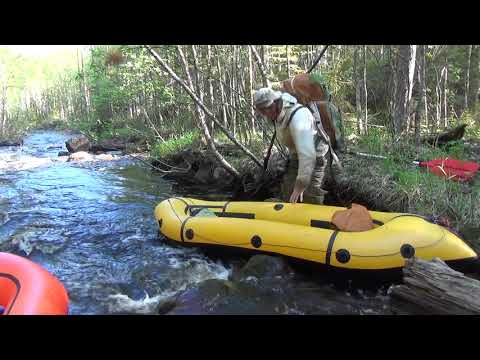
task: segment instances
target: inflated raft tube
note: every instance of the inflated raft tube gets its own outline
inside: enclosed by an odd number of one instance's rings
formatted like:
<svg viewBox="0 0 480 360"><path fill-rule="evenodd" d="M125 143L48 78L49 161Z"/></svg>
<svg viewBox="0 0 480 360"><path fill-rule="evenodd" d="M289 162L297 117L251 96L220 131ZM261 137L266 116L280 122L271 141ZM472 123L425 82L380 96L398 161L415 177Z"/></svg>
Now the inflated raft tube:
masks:
<svg viewBox="0 0 480 360"><path fill-rule="evenodd" d="M20 256L6 253L0 253L0 308L3 308L3 315L67 315L69 299L66 291L62 283L55 277L40 266L29 260Z"/></svg>
<svg viewBox="0 0 480 360"><path fill-rule="evenodd" d="M188 198L171 198L163 201L155 207L155 216L158 222L160 232L166 237L186 246L231 247L260 252L278 254L297 259L343 269L368 270L380 270L397 269L403 267L407 259L415 256L427 260L437 257L452 265L464 262L470 264L477 261L477 254L460 238L452 232L417 215L411 214L369 211L375 225L374 229L361 232L346 232L336 230L330 221L334 213L345 208L319 205L260 202L218 202L199 200ZM215 213L215 217L194 216L204 207Z"/></svg>

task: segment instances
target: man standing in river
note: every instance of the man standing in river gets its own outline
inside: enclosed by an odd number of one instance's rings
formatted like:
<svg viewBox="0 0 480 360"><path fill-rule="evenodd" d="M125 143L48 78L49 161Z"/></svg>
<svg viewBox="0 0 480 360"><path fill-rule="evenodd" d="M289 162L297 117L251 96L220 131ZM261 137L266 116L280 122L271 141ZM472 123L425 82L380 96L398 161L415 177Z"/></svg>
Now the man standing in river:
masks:
<svg viewBox="0 0 480 360"><path fill-rule="evenodd" d="M254 93L254 106L259 113L273 122L276 130L277 137L289 149L289 160L287 170L281 185L281 197L283 201L288 201L292 203L302 202L314 204L323 204L324 197L327 192L323 188L327 166L331 160L328 143L318 134L314 124L314 118L309 109L298 103L297 99L289 94L267 88L261 88Z"/></svg>

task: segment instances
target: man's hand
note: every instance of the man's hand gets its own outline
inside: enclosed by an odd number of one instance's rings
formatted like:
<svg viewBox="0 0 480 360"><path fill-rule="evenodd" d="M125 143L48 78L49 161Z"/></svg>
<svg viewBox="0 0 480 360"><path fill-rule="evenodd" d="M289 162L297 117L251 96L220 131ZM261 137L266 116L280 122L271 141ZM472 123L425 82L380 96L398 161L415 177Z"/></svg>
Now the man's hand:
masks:
<svg viewBox="0 0 480 360"><path fill-rule="evenodd" d="M301 203L303 200L303 193L305 189L305 187L297 183L295 185L289 201L291 203L297 203L299 199Z"/></svg>

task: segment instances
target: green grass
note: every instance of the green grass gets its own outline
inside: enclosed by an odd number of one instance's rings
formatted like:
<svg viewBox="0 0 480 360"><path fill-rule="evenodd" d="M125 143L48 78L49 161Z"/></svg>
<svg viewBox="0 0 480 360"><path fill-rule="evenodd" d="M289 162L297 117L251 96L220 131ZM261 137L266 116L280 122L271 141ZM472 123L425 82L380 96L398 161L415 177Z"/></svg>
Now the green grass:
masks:
<svg viewBox="0 0 480 360"><path fill-rule="evenodd" d="M151 147L150 152L150 156L157 159L162 158L176 152L178 152L188 147L193 145L200 137L199 131L195 130L187 133L180 137L172 138L163 143L158 142Z"/></svg>
<svg viewBox="0 0 480 360"><path fill-rule="evenodd" d="M384 202L389 211L412 212L425 215L446 216L452 220L454 225L461 228L466 225L478 226L480 222L480 210L477 205L480 199L480 179L477 178L473 184L464 184L434 175L425 169L412 164L412 160L422 160L426 161L438 158L454 158L464 160L471 160L472 156L463 141L451 142L448 148L435 148L424 144L418 149L414 146L414 138L404 138L401 143L393 144L385 130L379 129L372 129L368 135L360 138L358 142L358 151L387 156L386 160L362 159L354 158L348 171L355 173L355 187L362 187L361 182L368 182L375 191L371 199L379 200L378 204Z"/></svg>

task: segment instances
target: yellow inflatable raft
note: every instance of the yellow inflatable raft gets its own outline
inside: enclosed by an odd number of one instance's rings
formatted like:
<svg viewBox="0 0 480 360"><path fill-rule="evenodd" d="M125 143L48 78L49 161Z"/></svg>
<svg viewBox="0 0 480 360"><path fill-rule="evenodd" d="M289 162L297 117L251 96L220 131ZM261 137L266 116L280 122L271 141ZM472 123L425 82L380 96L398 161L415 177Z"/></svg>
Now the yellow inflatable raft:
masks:
<svg viewBox="0 0 480 360"><path fill-rule="evenodd" d="M225 246L266 253L273 253L311 262L347 269L382 270L403 268L406 259L414 256L428 260L437 257L451 264L456 264L477 259L477 253L452 232L417 215L400 213L389 213L370 211L375 224L375 229L361 232L346 232L335 230L330 222L334 213L345 208L319 205L259 202L217 202L198 200L187 198L170 198L157 205L155 209L155 216L159 224L160 232L168 238L189 246ZM193 216L205 207L216 213L215 217Z"/></svg>

